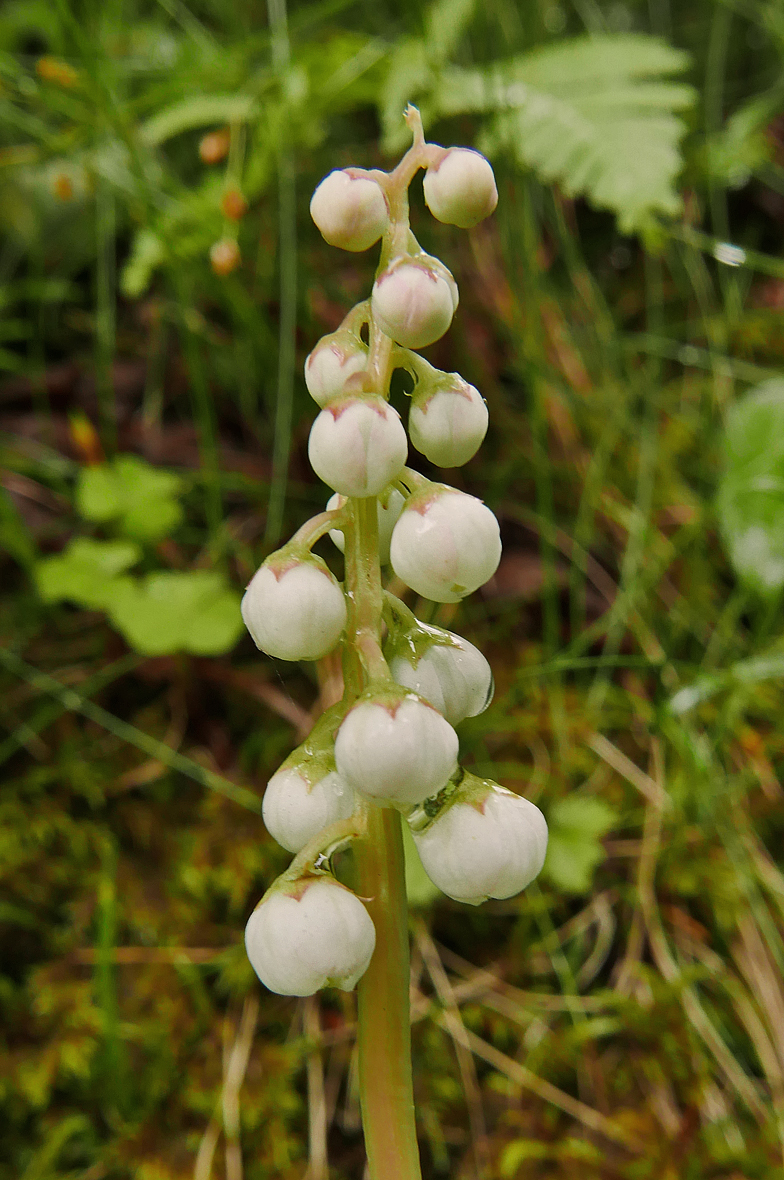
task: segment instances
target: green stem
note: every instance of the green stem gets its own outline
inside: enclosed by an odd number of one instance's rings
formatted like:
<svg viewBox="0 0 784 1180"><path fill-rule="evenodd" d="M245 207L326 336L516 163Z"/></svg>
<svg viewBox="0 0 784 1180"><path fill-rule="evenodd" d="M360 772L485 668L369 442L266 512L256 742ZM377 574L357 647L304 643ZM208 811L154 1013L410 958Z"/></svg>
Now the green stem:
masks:
<svg viewBox="0 0 784 1180"><path fill-rule="evenodd" d="M297 272L296 197L295 161L290 144L283 142L280 147L278 157L280 308L277 390L273 447L272 476L264 543L274 545L281 534L290 460L296 349ZM285 79L290 66L290 48L288 32L286 0L268 0L273 66L283 92Z"/></svg>
<svg viewBox="0 0 784 1180"><path fill-rule="evenodd" d="M97 269L96 274L96 381L102 442L107 453L112 454L116 449L116 411L113 380L113 364L116 340L115 273L115 243L116 221L114 194L102 178L97 185L96 206Z"/></svg>
<svg viewBox="0 0 784 1180"><path fill-rule="evenodd" d="M359 876L359 890L376 928L376 947L369 967L359 984L358 1029L360 1092L369 1180L421 1180L414 1111L410 1035L408 917L401 818L397 811L368 802L365 835L354 843ZM349 616L344 654L346 697L355 699L366 687L391 680L381 647L381 622L384 603L378 548L377 499L372 497L350 500L350 516L344 531ZM380 268L389 257L404 249L409 234L407 187L417 169L427 164L432 150L425 144L418 113L410 107L407 118L414 135L414 145L391 175L378 174L390 205L390 226L383 243ZM367 372L370 386L380 397L387 397L393 362L393 341L383 333L371 313Z"/></svg>
<svg viewBox="0 0 784 1180"><path fill-rule="evenodd" d="M326 511L315 516L303 524L292 537L285 547L288 550L302 546L308 549L312 549L319 539L332 529L341 528L345 521L345 513L342 507Z"/></svg>
<svg viewBox="0 0 784 1180"><path fill-rule="evenodd" d="M401 817L396 811L368 803L366 836L354 844L359 874L359 890L376 928L376 947L369 967L359 984L359 1072L363 1124L370 1180L421 1180L414 1111L410 1037L408 923ZM383 596L378 555L378 532L376 498L351 500L352 520L346 531L346 579L351 603L347 667L347 689L354 696L367 684L390 677L381 651L380 625Z"/></svg>
<svg viewBox="0 0 784 1180"><path fill-rule="evenodd" d="M370 1180L421 1180L415 1125L410 1043L408 916L405 889L401 817L395 810L370 805L368 820L368 838L356 844L360 890L376 929L376 948L368 969L359 984L359 1074L363 1124Z"/></svg>
<svg viewBox="0 0 784 1180"><path fill-rule="evenodd" d="M179 322L181 344L185 358L190 388L192 412L197 426L200 464L203 471L204 505L210 544L217 552L221 552L225 546L220 465L216 416L210 389L209 375L205 364L203 343L198 334L199 314L194 315L197 305L196 288L189 278L174 271L173 284L179 310Z"/></svg>

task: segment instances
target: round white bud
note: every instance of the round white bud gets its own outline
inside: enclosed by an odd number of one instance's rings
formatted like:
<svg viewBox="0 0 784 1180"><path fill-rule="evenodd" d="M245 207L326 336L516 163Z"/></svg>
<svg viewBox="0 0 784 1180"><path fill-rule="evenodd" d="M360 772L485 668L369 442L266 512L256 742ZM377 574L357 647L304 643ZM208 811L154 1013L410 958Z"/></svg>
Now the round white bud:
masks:
<svg viewBox="0 0 784 1180"><path fill-rule="evenodd" d="M305 381L308 391L319 406L323 407L329 402L344 393L349 379L365 370L368 349L352 332L340 331L322 337L306 360L304 371Z"/></svg>
<svg viewBox="0 0 784 1180"><path fill-rule="evenodd" d="M378 540L380 564L385 565L389 563L389 549L392 532L397 521L405 505L405 497L396 489L390 489L384 497L384 503L380 498L377 505L378 525ZM328 534L340 552L345 552L345 538L341 529L332 529ZM340 508L346 503L346 497L336 493L329 499L326 506L328 510Z"/></svg>
<svg viewBox="0 0 784 1180"><path fill-rule="evenodd" d="M328 244L353 252L363 251L378 241L387 228L390 213L385 196L377 181L367 176L355 176L348 170L334 170L316 188L310 204L311 217Z"/></svg>
<svg viewBox="0 0 784 1180"><path fill-rule="evenodd" d="M490 665L481 652L464 638L451 632L420 624L421 629L445 640L428 645L417 661L413 654L397 654L390 662L390 670L396 682L415 692L431 703L453 726L468 717L476 716L486 709L492 699L494 683Z"/></svg>
<svg viewBox="0 0 784 1180"><path fill-rule="evenodd" d="M257 647L273 657L289 660L317 660L335 647L346 624L347 612L345 597L340 585L322 560L312 555L306 561L273 555L260 568L249 583L241 604L242 617Z"/></svg>
<svg viewBox="0 0 784 1180"><path fill-rule="evenodd" d="M457 723L452 717L447 717L447 710L442 683L435 665L423 656L415 663L411 662L415 658L400 654L389 658L390 672L397 683L420 696L429 703L453 725Z"/></svg>
<svg viewBox="0 0 784 1180"><path fill-rule="evenodd" d="M429 704L414 694L383 693L365 696L349 711L339 729L335 744L335 760L338 771L354 790L381 803L416 804L435 794L446 784L456 768L458 738L452 726Z"/></svg>
<svg viewBox="0 0 784 1180"><path fill-rule="evenodd" d="M498 194L492 167L485 157L472 149L455 147L448 149L438 162L427 169L423 182L425 201L435 218L441 222L464 228L471 228L491 214L497 206Z"/></svg>
<svg viewBox="0 0 784 1180"><path fill-rule="evenodd" d="M296 853L328 825L351 816L355 806L354 793L336 771L329 772L311 784L301 769L290 767L281 769L269 780L263 797L262 814L265 825L275 840L290 852Z"/></svg>
<svg viewBox="0 0 784 1180"><path fill-rule="evenodd" d="M261 982L271 991L284 995L307 996L326 986L334 986L347 991L352 989L368 967L375 945L375 930L372 920L361 901L349 890L335 880L325 877L300 881L285 891L276 889L269 893L255 909L246 926L245 940L248 957Z"/></svg>
<svg viewBox="0 0 784 1180"><path fill-rule="evenodd" d="M455 381L450 388L440 388L419 398L414 394L408 421L409 434L414 447L436 465L444 468L460 466L473 457L484 439L488 424L487 405L477 389L454 374Z"/></svg>
<svg viewBox="0 0 784 1180"><path fill-rule="evenodd" d="M406 433L397 411L378 396L360 398L348 396L334 400L317 416L310 433L308 452L313 471L328 485L347 497L367 497L376 495L398 476L405 462L408 450Z"/></svg>
<svg viewBox="0 0 784 1180"><path fill-rule="evenodd" d="M376 280L373 288L371 304L374 317L382 331L400 345L414 349L425 347L440 338L448 330L458 303L458 290L451 273L439 261L423 253L413 256L403 255L396 258Z"/></svg>
<svg viewBox="0 0 784 1180"><path fill-rule="evenodd" d="M476 905L490 898L504 899L520 892L539 874L545 859L548 835L547 824L539 808L528 800L494 784L482 800L450 803L422 833L412 832L423 865L429 877L446 895L456 900Z"/></svg>
<svg viewBox="0 0 784 1180"><path fill-rule="evenodd" d="M433 485L410 497L393 531L390 549L391 563L395 573L410 587L425 598L441 602L457 602L486 582L497 569L502 554L498 522L492 512L479 499L443 485Z"/></svg>

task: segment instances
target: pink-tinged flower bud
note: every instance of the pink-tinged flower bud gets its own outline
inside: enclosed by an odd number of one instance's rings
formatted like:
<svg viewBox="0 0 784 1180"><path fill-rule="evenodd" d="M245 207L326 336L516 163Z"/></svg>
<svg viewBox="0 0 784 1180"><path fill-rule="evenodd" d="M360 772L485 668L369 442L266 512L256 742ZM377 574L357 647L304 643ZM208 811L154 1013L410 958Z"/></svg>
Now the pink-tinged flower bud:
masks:
<svg viewBox="0 0 784 1180"><path fill-rule="evenodd" d="M397 521L405 505L405 497L395 488L389 490L379 498L377 507L378 523L378 539L380 564L385 565L389 563L389 549L392 532ZM340 552L345 552L345 538L342 530L332 529L328 534ZM329 499L326 506L328 510L340 508L346 503L346 497L336 493Z"/></svg>
<svg viewBox="0 0 784 1180"><path fill-rule="evenodd" d="M378 241L387 228L389 217L388 205L384 194L377 181L365 176L353 176L349 170L334 170L316 188L310 204L311 217L328 244L353 252L363 251Z"/></svg>
<svg viewBox="0 0 784 1180"><path fill-rule="evenodd" d="M363 695L346 716L338 732L335 744L335 760L338 771L354 790L381 803L416 804L435 794L446 784L456 768L458 738L452 726L429 704L414 694L391 692L375 693L369 692Z"/></svg>
<svg viewBox="0 0 784 1180"><path fill-rule="evenodd" d="M448 374L448 384L435 388L423 389L421 395L414 394L408 420L409 434L414 447L436 465L444 468L460 466L474 456L485 436L488 424L488 410L485 402L475 387L462 379L458 374Z"/></svg>
<svg viewBox="0 0 784 1180"><path fill-rule="evenodd" d="M514 895L526 887L540 872L545 859L548 835L547 824L540 810L528 800L491 782L485 782L486 793L473 789L471 801L461 801L462 784L440 814L422 831L412 833L423 865L430 879L448 896L456 900L476 905L490 898L503 899Z"/></svg>
<svg viewBox="0 0 784 1180"><path fill-rule="evenodd" d="M492 699L494 684L490 665L479 649L460 636L436 627L419 624L425 643L417 643L418 636L390 659L390 670L396 682L417 693L434 706L453 726L468 717L476 716L485 710ZM434 642L427 644L427 636L432 636Z"/></svg>
<svg viewBox="0 0 784 1180"><path fill-rule="evenodd" d="M241 603L242 617L257 647L273 657L289 660L317 660L335 647L346 624L347 614L345 597L340 585L322 560L312 554L306 559L293 558L283 551L268 558L251 580Z"/></svg>
<svg viewBox="0 0 784 1180"><path fill-rule="evenodd" d="M492 167L485 157L471 149L455 147L448 149L438 162L427 169L424 179L424 193L426 204L436 219L444 223L470 229L491 214L497 206L498 195Z"/></svg>
<svg viewBox="0 0 784 1180"><path fill-rule="evenodd" d="M350 332L339 330L321 338L306 360L304 371L305 381L308 391L319 406L323 407L333 399L344 394L350 378L363 371L366 367L368 350L359 338Z"/></svg>
<svg viewBox="0 0 784 1180"><path fill-rule="evenodd" d="M246 926L245 940L248 957L261 982L271 991L284 995L308 996L327 985L351 991L368 967L375 945L375 930L372 920L361 901L349 890L332 878L321 877L297 882L283 889L273 888L255 909Z"/></svg>
<svg viewBox="0 0 784 1180"><path fill-rule="evenodd" d="M410 587L425 598L441 602L457 602L485 583L497 569L501 554L500 532L496 517L480 500L445 485L432 485L410 497L394 529L390 548L391 564L396 574Z"/></svg>
<svg viewBox="0 0 784 1180"><path fill-rule="evenodd" d="M414 256L403 255L396 258L376 280L373 288L371 304L374 317L382 331L400 345L414 349L425 347L440 338L448 330L458 303L458 290L451 273L436 259L422 253Z"/></svg>
<svg viewBox="0 0 784 1180"><path fill-rule="evenodd" d="M296 853L328 825L351 816L355 806L355 794L334 769L311 783L305 766L282 768L269 780L263 797L262 814L265 825L275 840L290 852Z"/></svg>
<svg viewBox="0 0 784 1180"><path fill-rule="evenodd" d="M398 413L381 398L376 396L360 398L348 396L334 400L317 416L310 433L308 452L312 468L324 482L338 492L348 497L367 497L376 495L399 475L407 456L407 437Z"/></svg>

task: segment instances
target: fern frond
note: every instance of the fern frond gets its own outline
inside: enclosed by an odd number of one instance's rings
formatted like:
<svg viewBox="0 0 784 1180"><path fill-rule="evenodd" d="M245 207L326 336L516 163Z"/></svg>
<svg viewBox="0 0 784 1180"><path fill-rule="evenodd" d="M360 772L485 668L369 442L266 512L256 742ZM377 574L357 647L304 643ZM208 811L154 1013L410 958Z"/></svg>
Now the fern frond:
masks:
<svg viewBox="0 0 784 1180"><path fill-rule="evenodd" d="M615 212L622 232L631 233L644 228L654 214L677 215L682 205L675 183L682 164L679 144L686 129L680 114L694 104L695 90L668 77L688 67L689 55L643 33L584 37L557 43L484 69L463 69L447 66L426 76L422 56L416 78L408 77L420 87L417 95L430 119L472 112L485 116L480 146L490 156L507 151L520 165L533 169L544 182L557 183L568 196L584 195L595 205Z"/></svg>

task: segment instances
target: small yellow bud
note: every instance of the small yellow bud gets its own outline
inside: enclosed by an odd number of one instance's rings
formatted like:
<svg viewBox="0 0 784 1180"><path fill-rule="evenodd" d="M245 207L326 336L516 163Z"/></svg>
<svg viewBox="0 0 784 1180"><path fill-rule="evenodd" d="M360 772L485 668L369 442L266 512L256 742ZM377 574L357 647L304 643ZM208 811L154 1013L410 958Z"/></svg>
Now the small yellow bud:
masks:
<svg viewBox="0 0 784 1180"><path fill-rule="evenodd" d="M79 76L76 70L66 62L61 59L45 55L36 62L36 72L42 80L67 88L72 88L79 82Z"/></svg>

